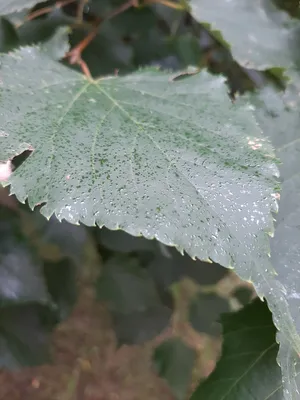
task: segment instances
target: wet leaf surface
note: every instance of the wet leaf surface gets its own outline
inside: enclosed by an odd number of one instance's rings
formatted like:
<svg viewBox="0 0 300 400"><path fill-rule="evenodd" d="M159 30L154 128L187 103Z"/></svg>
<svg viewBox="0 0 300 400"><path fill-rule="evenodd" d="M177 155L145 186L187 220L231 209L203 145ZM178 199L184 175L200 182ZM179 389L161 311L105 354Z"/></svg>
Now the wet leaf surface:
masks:
<svg viewBox="0 0 300 400"><path fill-rule="evenodd" d="M277 67L290 67L294 64L299 45L299 23L296 21L292 21L288 15L278 9L271 0L256 0L250 2L246 0L233 0L229 1L223 0L191 0L191 11L195 19L205 24L209 24L213 35L230 49L235 59L242 65L248 68L254 68L262 70Z"/></svg>
<svg viewBox="0 0 300 400"><path fill-rule="evenodd" d="M221 265L236 267L243 278L249 278L256 268L268 269L263 260L269 247L266 231L273 231L270 212L276 205L272 195L277 184L273 177L277 170L273 163L271 147L261 136L249 104L241 101L231 105L222 78L209 75L205 72L187 79L170 82L168 74L154 70L144 70L123 78L113 77L90 82L80 75L48 59L45 53L36 48L25 48L9 56L3 56L2 80L5 93L1 101L3 134L1 138L1 159L7 159L26 149L34 149L30 157L10 177L11 190L23 202L27 197L31 207L44 202L41 212L48 217L55 212L58 218L77 223L105 225L111 229L120 228L134 235L142 235L185 250L189 255L204 259L210 258ZM36 163L44 167L40 170L35 170ZM39 68L45 61L48 68Z"/></svg>

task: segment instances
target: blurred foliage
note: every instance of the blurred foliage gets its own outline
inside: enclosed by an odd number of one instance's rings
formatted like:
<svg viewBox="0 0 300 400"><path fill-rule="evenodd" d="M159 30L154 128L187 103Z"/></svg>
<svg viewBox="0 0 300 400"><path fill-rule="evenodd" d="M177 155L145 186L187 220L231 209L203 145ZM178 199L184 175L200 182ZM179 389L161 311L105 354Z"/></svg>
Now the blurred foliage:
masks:
<svg viewBox="0 0 300 400"><path fill-rule="evenodd" d="M100 1L92 0L83 2L82 15L78 15L78 1L63 1L57 3L53 0L40 3L25 13L10 14L2 18L1 31L3 52L9 50L11 41L11 46L32 44L47 40L59 26L70 26L70 43L72 48L82 44L84 39L99 25L95 35L88 45L83 47L82 58L88 65L93 76L98 76L116 73L122 75L145 65L157 65L165 69L180 70L190 65L196 66L200 68L207 67L214 73L223 73L228 79L231 93L242 92L261 86L266 80L268 75L263 72L259 72L238 66L229 53L210 33L205 26L198 23L188 14L160 4L143 5L143 1L138 7L128 7L123 11L122 6L127 3L123 1ZM75 62L74 68L81 69Z"/></svg>
<svg viewBox="0 0 300 400"><path fill-rule="evenodd" d="M50 334L54 326L68 316L76 300L76 278L80 254L74 258L77 246L76 240L73 240L73 251L71 237L66 235L62 225L53 219L48 224L38 212L31 212L25 207L17 208L13 200L8 198L5 191L1 189L0 196L0 297L1 341L0 366L14 369L23 366L43 363L49 359ZM67 224L68 230L72 231L73 227ZM59 247L57 243L60 236L64 240L59 240Z"/></svg>
<svg viewBox="0 0 300 400"><path fill-rule="evenodd" d="M155 366L160 376L162 376L168 383L171 387L176 399L179 400L185 400L192 374L193 365L195 360L195 352L181 341L180 339L174 338L166 341L156 348L154 354L154 358Z"/></svg>

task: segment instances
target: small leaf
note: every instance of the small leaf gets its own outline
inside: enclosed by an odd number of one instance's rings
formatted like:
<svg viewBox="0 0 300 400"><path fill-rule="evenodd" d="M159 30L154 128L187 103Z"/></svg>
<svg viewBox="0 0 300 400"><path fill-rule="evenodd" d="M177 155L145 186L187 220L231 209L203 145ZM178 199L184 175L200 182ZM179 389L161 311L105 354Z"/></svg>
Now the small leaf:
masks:
<svg viewBox="0 0 300 400"><path fill-rule="evenodd" d="M6 208L0 207L0 299L0 304L9 304L35 302L44 304L49 302L49 295L45 283L43 273L43 267L41 262L21 232L20 223L18 215Z"/></svg>
<svg viewBox="0 0 300 400"><path fill-rule="evenodd" d="M2 17L0 17L0 52L7 52L11 50L19 44L19 40L18 35L14 27L11 23L11 22L6 19Z"/></svg>
<svg viewBox="0 0 300 400"><path fill-rule="evenodd" d="M199 332L206 333L210 335L219 335L220 331L219 324L220 314L231 311L228 300L220 297L214 294L209 294L199 293L192 301L190 305L189 313L189 319L191 324L193 328Z"/></svg>
<svg viewBox="0 0 300 400"><path fill-rule="evenodd" d="M43 49L46 54L54 60L58 60L64 57L67 52L68 52L70 47L69 44L68 36L70 32L69 28L65 26L60 26L56 31L54 35L52 35L50 39L44 44Z"/></svg>
<svg viewBox="0 0 300 400"><path fill-rule="evenodd" d="M228 272L228 270L217 264L204 262L199 260L192 260L189 256L180 254L176 249L166 247L166 252L168 253L162 254L161 252L157 253L155 258L149 265L149 271L159 285L163 288L167 289L172 284L180 280L185 277L188 277L200 285L211 285L215 284L225 276Z"/></svg>
<svg viewBox="0 0 300 400"><path fill-rule="evenodd" d="M237 299L241 305L245 306L246 305L250 302L253 296L253 289L252 291L249 287L245 287L245 286L243 287L239 287L235 290L232 293L232 297Z"/></svg>
<svg viewBox="0 0 300 400"><path fill-rule="evenodd" d="M4 15L15 12L20 11L26 8L30 8L36 4L40 2L40 0L1 0L0 9L0 15Z"/></svg>
<svg viewBox="0 0 300 400"><path fill-rule="evenodd" d="M62 8L54 8L53 10L41 18L39 18L27 21L26 20L22 22L18 29L18 33L20 41L20 45L24 46L27 45L31 45L43 42L49 40L49 45L53 46L53 42L56 42L56 47L64 47L64 43L68 43L68 38L63 37L68 25L74 24L74 19L68 16L63 12ZM62 58L64 54L63 54L58 57L52 57L56 59ZM55 36L51 39L50 39L53 34Z"/></svg>
<svg viewBox="0 0 300 400"><path fill-rule="evenodd" d="M30 211L27 206L23 206L25 210L24 215L24 223L31 226L32 232L38 239L40 245L50 246L54 246L58 248L61 254L61 258L65 257L73 261L74 264L79 267L82 265L86 243L88 238L86 227L74 225L64 221L58 221L54 214L48 221L38 210Z"/></svg>
<svg viewBox="0 0 300 400"><path fill-rule="evenodd" d="M135 252L140 251L154 251L156 247L156 244L154 240L148 240L142 237L138 237L130 235L125 232L120 230L112 231L105 228L100 229L102 230L97 229L97 236L101 244L108 249L116 252L127 253Z"/></svg>
<svg viewBox="0 0 300 400"><path fill-rule="evenodd" d="M298 47L294 42L297 38L297 31L299 24L293 24L288 15L278 10L271 0L233 0L229 1L223 0L190 0L191 12L195 19L204 24L209 24L215 37L226 45L231 51L233 56L239 63L248 68L253 68L262 70L274 67L290 67L294 62L294 52L296 52ZM286 26L289 22L292 26Z"/></svg>
<svg viewBox="0 0 300 400"><path fill-rule="evenodd" d="M209 400L260 400L264 399L275 400L282 400L283 396L280 368L276 362L276 358L278 347L275 337L276 330L272 321L272 315L266 304L257 299L252 303L239 312L222 316L223 332L223 344L222 355L215 369L208 379L197 388L190 400L198 400L202 399Z"/></svg>
<svg viewBox="0 0 300 400"><path fill-rule="evenodd" d="M158 374L167 381L174 395L177 400L185 400L189 386L191 382L192 372L196 355L194 350L186 345L178 338L174 338L164 342L155 349L153 358Z"/></svg>
<svg viewBox="0 0 300 400"><path fill-rule="evenodd" d="M119 344L142 344L147 341L152 339L163 331L169 324L172 313L170 309L161 305L147 309L144 311L139 311L128 314L114 313L115 329Z"/></svg>
<svg viewBox="0 0 300 400"><path fill-rule="evenodd" d="M103 266L103 270L97 284L97 292L98 300L108 302L110 309L115 312L125 314L129 314L133 312L144 312L153 307L161 305L160 301L153 282L147 271L142 268L136 259L127 257L116 257L111 259Z"/></svg>
<svg viewBox="0 0 300 400"><path fill-rule="evenodd" d="M18 305L1 308L0 317L0 368L17 369L27 366L33 366L43 364L49 361L49 357L50 331L53 326L53 321L48 309L35 305Z"/></svg>
<svg viewBox="0 0 300 400"><path fill-rule="evenodd" d="M173 46L176 53L181 60L184 66L188 66L192 65L199 66L202 58L203 54L200 47L199 42L196 36L191 34L192 33L188 33L183 35L179 35L174 42Z"/></svg>
<svg viewBox="0 0 300 400"><path fill-rule="evenodd" d="M77 270L73 263L67 259L63 259L62 261L54 263L46 262L44 266L44 272L45 278L47 285L48 290L51 296L52 300L56 307L59 320L63 320L67 318L70 313L75 302L77 297L76 284Z"/></svg>

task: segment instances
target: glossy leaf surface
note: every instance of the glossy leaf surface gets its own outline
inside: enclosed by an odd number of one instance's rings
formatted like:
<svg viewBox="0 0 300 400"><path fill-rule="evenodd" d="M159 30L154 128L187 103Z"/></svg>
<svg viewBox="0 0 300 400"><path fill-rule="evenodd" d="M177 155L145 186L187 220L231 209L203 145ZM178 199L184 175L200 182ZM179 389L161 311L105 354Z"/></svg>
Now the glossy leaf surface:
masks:
<svg viewBox="0 0 300 400"><path fill-rule="evenodd" d="M144 70L123 78L115 77L91 81L49 59L45 53L36 48L25 48L8 56L2 56L3 95L1 101L1 116L2 126L0 159L5 160L27 149L32 150L32 154L13 174L10 181L12 191L23 202L27 197L31 207L44 202L41 212L48 217L55 213L60 218L75 223L106 225L110 229L120 228L132 234L156 239L168 245L173 245L200 259L211 259L225 266L236 266L243 277L251 277L253 269L260 269L269 247L267 233L273 230L270 211L277 208L272 195L277 184L273 175L277 173L271 147L261 135L249 104L242 102L231 104L222 78L212 76L205 72L187 79L172 81L167 74L153 70Z"/></svg>

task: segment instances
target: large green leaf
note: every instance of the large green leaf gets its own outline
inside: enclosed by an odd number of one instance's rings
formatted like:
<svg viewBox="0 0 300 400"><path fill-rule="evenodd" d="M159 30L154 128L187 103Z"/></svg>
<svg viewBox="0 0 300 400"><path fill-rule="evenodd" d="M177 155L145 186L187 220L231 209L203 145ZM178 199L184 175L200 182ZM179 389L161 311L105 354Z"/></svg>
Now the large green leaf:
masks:
<svg viewBox="0 0 300 400"><path fill-rule="evenodd" d="M0 15L4 15L18 11L22 10L26 8L29 8L40 2L40 0L1 0L0 7Z"/></svg>
<svg viewBox="0 0 300 400"><path fill-rule="evenodd" d="M262 138L250 105L241 101L233 105L228 99L223 78L212 76L205 72L183 80L171 81L169 75L155 70L144 70L123 78L115 77L91 81L50 59L37 48L24 48L14 54L1 56L1 77L2 81L0 159L4 161L27 149L33 150L32 154L10 177L11 191L23 202L27 197L31 207L44 202L41 212L49 218L55 211L57 217L75 223L80 221L88 225L105 225L111 229L120 228L132 234L155 238L168 245L174 245L201 259L212 259L222 265L237 267L241 275L246 278L265 273L269 243L266 233L272 231L271 209L276 210L276 202L272 196L276 185L273 175L277 173L270 145Z"/></svg>
<svg viewBox="0 0 300 400"><path fill-rule="evenodd" d="M276 330L273 324L271 312L268 309L267 304L257 300L250 305L246 307L240 312L222 316L223 332L224 341L223 344L222 355L214 371L205 382L198 387L192 396L190 400L268 400L282 400L283 396L282 391L282 386L280 369L276 361L278 346L275 339Z"/></svg>
<svg viewBox="0 0 300 400"><path fill-rule="evenodd" d="M277 224L274 238L271 242L271 259L277 274L275 282L270 282L268 300L276 324L280 331L278 337L280 344L279 362L283 370L286 399L298 399L300 390L300 362L299 358L300 350L300 321L299 317L300 299L300 213L300 116L299 112L300 106L299 89L290 85L284 95L280 95L270 88L266 88L260 95L260 100L257 111L258 120L265 132L272 140L282 161L281 174L283 182L280 203L280 211L276 218Z"/></svg>
<svg viewBox="0 0 300 400"><path fill-rule="evenodd" d="M273 67L290 67L294 61L294 52L298 51L298 45L296 45L298 27L293 25L288 15L283 12L278 10L271 0L233 0L229 1L223 0L190 0L192 14L200 23L209 23L214 35L231 49L233 56L237 61L248 68L265 69Z"/></svg>

